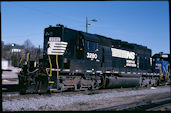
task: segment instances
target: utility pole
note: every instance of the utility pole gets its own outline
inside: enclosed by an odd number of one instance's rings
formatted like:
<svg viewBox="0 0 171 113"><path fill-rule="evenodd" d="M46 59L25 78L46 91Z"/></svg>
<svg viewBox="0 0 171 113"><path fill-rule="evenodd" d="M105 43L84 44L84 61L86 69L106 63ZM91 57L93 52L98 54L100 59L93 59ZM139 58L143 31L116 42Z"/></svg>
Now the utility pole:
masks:
<svg viewBox="0 0 171 113"><path fill-rule="evenodd" d="M86 16L86 34L88 31L88 18Z"/></svg>
<svg viewBox="0 0 171 113"><path fill-rule="evenodd" d="M86 17L86 33L88 33L88 25L92 25L88 23L88 17ZM89 21L97 22L97 19L93 19Z"/></svg>

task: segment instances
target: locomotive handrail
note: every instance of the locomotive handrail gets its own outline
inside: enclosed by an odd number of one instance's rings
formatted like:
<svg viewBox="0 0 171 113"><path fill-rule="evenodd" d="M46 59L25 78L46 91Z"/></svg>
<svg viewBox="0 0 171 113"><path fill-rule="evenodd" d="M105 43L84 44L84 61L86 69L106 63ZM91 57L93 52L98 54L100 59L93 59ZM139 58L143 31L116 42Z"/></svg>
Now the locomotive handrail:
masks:
<svg viewBox="0 0 171 113"><path fill-rule="evenodd" d="M52 65L50 56L48 55L50 66L50 72L49 76L52 76Z"/></svg>
<svg viewBox="0 0 171 113"><path fill-rule="evenodd" d="M23 57L23 55L20 60L19 65L21 64Z"/></svg>
<svg viewBox="0 0 171 113"><path fill-rule="evenodd" d="M39 70L38 68L33 71L31 73L28 68L27 71L29 74L32 74Z"/></svg>
<svg viewBox="0 0 171 113"><path fill-rule="evenodd" d="M56 53L56 59L57 71L57 81L58 79L59 73L58 68L59 70L58 59L58 55Z"/></svg>

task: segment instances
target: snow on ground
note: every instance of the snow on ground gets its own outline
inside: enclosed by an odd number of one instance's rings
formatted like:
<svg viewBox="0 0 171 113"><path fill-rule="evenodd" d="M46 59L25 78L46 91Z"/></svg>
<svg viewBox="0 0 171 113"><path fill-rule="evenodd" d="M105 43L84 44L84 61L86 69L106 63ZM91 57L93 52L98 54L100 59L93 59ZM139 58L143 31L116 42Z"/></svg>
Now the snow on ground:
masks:
<svg viewBox="0 0 171 113"><path fill-rule="evenodd" d="M2 84L18 84L18 74L16 73L20 73L19 72L21 69L22 68L14 67L11 66L7 68L10 70L13 70L11 71L2 71Z"/></svg>
<svg viewBox="0 0 171 113"><path fill-rule="evenodd" d="M19 69L21 68L15 67L10 66L9 69L13 71L3 71L2 74L2 79L11 79L18 78L18 77L17 73L21 70Z"/></svg>
<svg viewBox="0 0 171 113"><path fill-rule="evenodd" d="M19 81L18 80L12 81L13 80L8 80L4 79L6 80L2 80L2 84L4 85L9 84L19 84Z"/></svg>

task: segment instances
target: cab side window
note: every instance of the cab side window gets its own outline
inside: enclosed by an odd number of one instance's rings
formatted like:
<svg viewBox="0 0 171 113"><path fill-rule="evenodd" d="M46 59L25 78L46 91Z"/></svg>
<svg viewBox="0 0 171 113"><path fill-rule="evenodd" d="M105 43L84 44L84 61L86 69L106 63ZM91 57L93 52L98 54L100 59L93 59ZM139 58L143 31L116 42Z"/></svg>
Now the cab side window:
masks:
<svg viewBox="0 0 171 113"><path fill-rule="evenodd" d="M87 47L88 51L94 51L98 50L98 43L90 41L87 41Z"/></svg>

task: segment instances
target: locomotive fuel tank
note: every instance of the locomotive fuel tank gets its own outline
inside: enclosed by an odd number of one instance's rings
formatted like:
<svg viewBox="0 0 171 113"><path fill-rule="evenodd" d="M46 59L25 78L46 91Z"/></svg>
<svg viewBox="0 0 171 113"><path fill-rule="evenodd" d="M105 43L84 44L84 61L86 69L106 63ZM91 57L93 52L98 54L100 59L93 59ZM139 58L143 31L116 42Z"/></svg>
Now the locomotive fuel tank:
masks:
<svg viewBox="0 0 171 113"><path fill-rule="evenodd" d="M106 80L107 80L106 83L106 88L112 88L127 87L133 87L140 86L140 78L136 78L124 77L107 77Z"/></svg>

